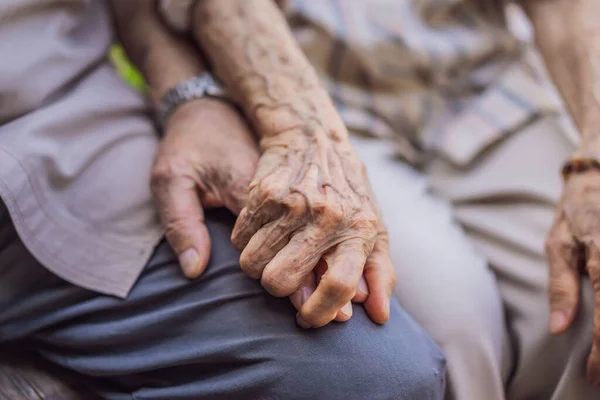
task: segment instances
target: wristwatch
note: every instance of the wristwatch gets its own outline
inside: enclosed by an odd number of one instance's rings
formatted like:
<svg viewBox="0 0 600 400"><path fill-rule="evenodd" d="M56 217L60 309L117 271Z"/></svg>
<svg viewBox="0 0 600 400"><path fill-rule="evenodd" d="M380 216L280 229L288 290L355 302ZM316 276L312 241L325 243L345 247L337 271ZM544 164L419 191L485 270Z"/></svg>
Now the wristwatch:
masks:
<svg viewBox="0 0 600 400"><path fill-rule="evenodd" d="M220 83L207 71L197 76L181 82L174 87L168 90L163 96L156 107L156 118L159 125L164 128L168 118L175 110L179 106L191 100L207 97L212 97L222 99L228 99L227 93Z"/></svg>

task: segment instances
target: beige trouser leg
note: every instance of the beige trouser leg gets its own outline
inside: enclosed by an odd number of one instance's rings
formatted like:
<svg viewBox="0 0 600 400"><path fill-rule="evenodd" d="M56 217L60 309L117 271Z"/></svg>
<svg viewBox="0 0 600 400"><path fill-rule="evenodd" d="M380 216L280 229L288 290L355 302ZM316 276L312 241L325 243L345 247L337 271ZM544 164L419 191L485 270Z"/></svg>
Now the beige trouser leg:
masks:
<svg viewBox="0 0 600 400"><path fill-rule="evenodd" d="M447 201L440 200L428 193L425 178L393 158L393 151L389 144L376 140L353 138L355 147L368 169L370 178L390 234L391 253L397 272L398 281L396 294L404 308L420 322L442 349L447 359L449 392L454 393L456 399L491 400L502 399L503 383L502 361L504 355L508 353L508 337L504 321L501 297L494 276L483 257L475 252L461 228L453 220L451 207Z"/></svg>
<svg viewBox="0 0 600 400"><path fill-rule="evenodd" d="M546 117L532 123L485 153L468 170L455 168L440 160L435 161L428 173L431 185L437 194L451 201L456 219L461 225L478 252L486 257L496 277L504 306L513 359L506 397L511 400L531 399L554 400L600 399L600 390L594 390L585 384L583 378L586 354L591 344L591 302L589 282L585 282L585 305L575 326L565 335L554 337L548 334L547 267L543 252L545 236L552 222L555 206L562 188L559 174L560 166L575 149L563 133L554 117Z"/></svg>
<svg viewBox="0 0 600 400"><path fill-rule="evenodd" d="M391 158L388 144L356 138L357 150L367 165L374 189L382 207L391 238L392 255L398 274L397 295L405 308L427 329L447 356L449 375L449 397L459 400L531 399L536 400L577 400L600 399L600 391L589 387L583 380L585 361L591 341L591 307L589 286L586 281L584 307L573 329L559 338L548 335L548 309L546 296L547 270L543 254L544 237L552 221L554 207L561 189L558 171L562 162L574 149L563 136L552 117L535 122L488 151L469 168L455 168L441 160L436 160L426 174L431 186L442 200L427 192L425 179Z"/></svg>

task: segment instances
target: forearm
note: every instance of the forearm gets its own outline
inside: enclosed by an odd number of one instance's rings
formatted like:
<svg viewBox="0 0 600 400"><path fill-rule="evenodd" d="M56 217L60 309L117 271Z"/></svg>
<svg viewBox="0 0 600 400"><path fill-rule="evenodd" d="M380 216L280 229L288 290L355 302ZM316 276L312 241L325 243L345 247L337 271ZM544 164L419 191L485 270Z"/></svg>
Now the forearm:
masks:
<svg viewBox="0 0 600 400"><path fill-rule="evenodd" d="M118 36L131 60L140 70L149 86L151 99L155 102L168 90L180 82L197 75L203 71L205 67L197 49L168 29L161 21L153 1L147 0L111 0L112 7Z"/></svg>
<svg viewBox="0 0 600 400"><path fill-rule="evenodd" d="M321 86L318 76L293 37L285 19L276 4L270 0L203 0L197 2L194 11L194 36L201 45L215 72L228 88L230 94L243 109L259 135L267 137L295 129L312 137L316 135L324 140L343 140L347 138L347 133L326 90Z"/></svg>
<svg viewBox="0 0 600 400"><path fill-rule="evenodd" d="M569 111L582 136L581 151L600 152L600 0L523 0L522 2L535 27L536 42L545 59L547 67L566 104Z"/></svg>

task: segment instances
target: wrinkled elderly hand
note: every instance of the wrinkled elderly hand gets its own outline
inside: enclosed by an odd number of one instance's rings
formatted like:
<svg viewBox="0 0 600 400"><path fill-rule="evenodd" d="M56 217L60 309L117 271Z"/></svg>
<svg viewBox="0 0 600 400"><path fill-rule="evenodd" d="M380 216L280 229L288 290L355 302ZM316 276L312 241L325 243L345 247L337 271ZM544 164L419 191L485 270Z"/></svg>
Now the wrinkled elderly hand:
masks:
<svg viewBox="0 0 600 400"><path fill-rule="evenodd" d="M250 186L249 201L238 218L232 237L234 245L243 250L240 261L242 267L249 276L260 280L267 291L276 296L289 296L303 284L317 288L300 306L297 318L299 325L305 327L320 327L339 317L338 312L342 307L348 317L349 303L357 295L360 279L363 273L369 290L369 296L364 305L374 322L383 323L389 318L389 303L394 284L395 277L389 255L386 232L380 219L379 210L373 198L365 169L351 146L345 138L336 140L316 126L309 135L305 130L293 129L274 136L266 137L261 141L262 153L256 175ZM315 272L318 282L311 281Z"/></svg>
<svg viewBox="0 0 600 400"><path fill-rule="evenodd" d="M550 265L550 274L549 293L551 310L550 327L553 334L563 333L573 322L579 307L581 274L588 272L595 294L594 331L593 343L587 366L587 377L591 384L600 384L600 172L593 170L587 172L574 174L569 177L558 209L553 227L548 237L546 249Z"/></svg>
<svg viewBox="0 0 600 400"><path fill-rule="evenodd" d="M213 99L202 99L189 102L182 106L170 117L153 167L151 185L166 232L166 238L178 255L182 269L187 277L194 278L200 275L206 267L210 254L210 238L204 222L203 207L226 207L237 215L247 202L248 186L254 176L259 156L257 144L245 121L231 105Z"/></svg>
<svg viewBox="0 0 600 400"><path fill-rule="evenodd" d="M191 102L182 106L170 118L153 167L152 176L152 188L166 232L167 239L178 255L183 272L188 278L195 278L203 272L210 256L210 238L203 220L203 207L226 207L237 215L246 204L248 197L248 188L256 169L259 157L258 146L245 121L233 107L216 100L204 99ZM299 309L304 299L312 294L323 271L310 273L300 288L290 296L292 303ZM368 292L363 279L360 289L353 300L357 302L365 302ZM341 321L348 320L350 312L342 309L335 320Z"/></svg>

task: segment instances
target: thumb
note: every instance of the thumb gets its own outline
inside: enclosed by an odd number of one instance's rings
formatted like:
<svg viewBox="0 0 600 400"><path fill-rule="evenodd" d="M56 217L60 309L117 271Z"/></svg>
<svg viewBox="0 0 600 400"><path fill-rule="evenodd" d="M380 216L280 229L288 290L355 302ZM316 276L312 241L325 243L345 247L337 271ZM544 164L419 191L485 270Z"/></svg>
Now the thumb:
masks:
<svg viewBox="0 0 600 400"><path fill-rule="evenodd" d="M207 265L210 255L210 248L211 244L209 234L204 222L204 214L195 183L186 177L178 177L164 176L154 171L152 182L152 189L158 206L158 210L165 229L166 239L177 254L183 272L189 278L195 278L202 274Z"/></svg>
<svg viewBox="0 0 600 400"><path fill-rule="evenodd" d="M578 269L579 259L579 254L578 247L570 233L565 222L559 222L557 226L553 229L546 243L546 251L548 259L550 275L549 280L550 324L550 330L552 334L560 334L567 330L575 318L579 303L580 278Z"/></svg>

